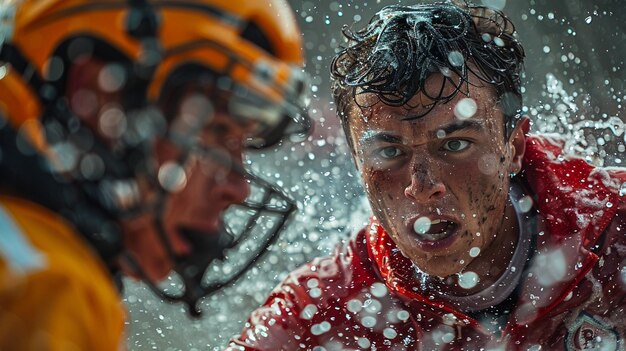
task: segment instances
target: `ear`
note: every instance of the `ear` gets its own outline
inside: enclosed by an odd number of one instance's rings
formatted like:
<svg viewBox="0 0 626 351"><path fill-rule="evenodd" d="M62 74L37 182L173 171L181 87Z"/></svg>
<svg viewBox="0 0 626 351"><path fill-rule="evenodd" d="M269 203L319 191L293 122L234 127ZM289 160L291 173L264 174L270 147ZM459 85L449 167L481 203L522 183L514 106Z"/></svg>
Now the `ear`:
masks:
<svg viewBox="0 0 626 351"><path fill-rule="evenodd" d="M526 136L529 132L530 126L530 120L528 116L524 115L517 124L512 133L510 137L508 142L511 149L511 156L510 173L520 173L522 166L522 162L525 152Z"/></svg>

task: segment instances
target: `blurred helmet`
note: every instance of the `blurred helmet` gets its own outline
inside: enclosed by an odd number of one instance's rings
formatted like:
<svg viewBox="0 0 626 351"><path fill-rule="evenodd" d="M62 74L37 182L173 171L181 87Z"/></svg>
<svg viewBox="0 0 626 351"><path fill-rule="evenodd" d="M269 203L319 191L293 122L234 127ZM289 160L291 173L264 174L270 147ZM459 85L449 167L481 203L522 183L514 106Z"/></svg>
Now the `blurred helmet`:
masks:
<svg viewBox="0 0 626 351"><path fill-rule="evenodd" d="M258 125L257 132L246 141L249 148L258 149L275 145L287 135L306 135L311 125L306 111L307 88L300 33L290 8L284 0L253 1L239 0L102 1L86 0L8 0L0 6L0 112L19 138L25 138L52 166L50 179L69 178L81 188L80 194L71 193L73 201L80 197L93 208L101 209L108 223L144 210L135 181L138 174L150 176L159 184L149 144L158 136L170 136L166 115L157 108L182 86L192 80L199 68L212 77L214 89L227 93L228 115L253 120ZM149 281L156 292L169 299L186 301L192 313L197 313L195 305L199 299L240 276L275 237L294 207L293 202L276 187L235 167L238 172L244 173L259 191L246 202L248 217L240 226L243 234L197 235L206 233L187 233L197 250L191 258L174 258L184 289L181 295L166 294ZM116 136L113 145L99 142L93 130L78 121L64 96L68 67L86 55L111 63L108 69L113 81L108 84L122 91L125 129ZM265 211L275 217L261 227L270 233L262 237L260 248L241 264L241 270L227 280L207 285L203 280L204 271L214 259L223 257L224 248L231 247L251 236ZM106 259L115 256L120 239L114 232L89 234L94 228L81 229ZM193 135L178 135L172 140L189 153L202 152L204 157L220 158L219 154L193 145ZM88 156L97 164L104 164L95 175L80 169ZM66 213L75 222L92 222L91 216ZM163 243L174 256L161 224L157 222ZM75 192L65 181L56 181L60 186ZM166 186L160 190L167 195ZM26 164L18 159L15 164Z"/></svg>

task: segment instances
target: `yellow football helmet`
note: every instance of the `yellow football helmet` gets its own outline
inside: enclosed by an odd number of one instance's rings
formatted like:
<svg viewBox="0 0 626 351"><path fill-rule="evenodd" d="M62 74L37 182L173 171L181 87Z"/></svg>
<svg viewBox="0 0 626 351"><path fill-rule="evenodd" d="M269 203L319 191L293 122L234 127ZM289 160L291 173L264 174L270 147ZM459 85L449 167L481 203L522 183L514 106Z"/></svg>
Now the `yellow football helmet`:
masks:
<svg viewBox="0 0 626 351"><path fill-rule="evenodd" d="M306 110L308 88L303 68L304 62L301 44L301 34L286 0L245 1L240 0L9 0L0 5L0 117L0 131L7 132L6 124L28 139L38 154L52 163L58 163L67 140L77 140L72 135L84 135L85 126L75 122L64 95L67 69L84 54L101 60L124 63L124 105L129 110L145 110L147 106L157 106L176 85L177 78L190 67L203 69L217 76L215 85L228 92L229 114L253 120L261 126L256 135L250 137L247 145L251 148L262 148L274 145L288 134L306 135L311 125ZM168 133L161 130L163 115L153 111L140 118L129 118L128 135L121 135L113 148L103 143L87 151L99 155L106 165L107 174L99 179L84 179L69 167L61 167L63 175L82 185L80 198L97 210L103 208L107 221L131 214L141 207L134 181L138 171L153 175L143 147L156 137ZM148 282L163 298L188 303L191 313L196 313L196 301L227 283L223 281L208 287L202 283L202 274L213 258L221 258L223 249L239 242L227 234L195 243L199 251L194 262L177 262L176 270L182 277L185 287L184 295L173 296L164 293ZM265 191L260 200L247 202L247 207L257 212L266 210L281 217L275 220L265 246L273 240L295 206L280 190L258 178L245 173L249 180ZM100 234L88 237L106 261L117 253L119 241L114 234ZM15 164L28 164L36 168L37 161L23 161L30 153L19 156L4 136L0 150L13 156ZM25 178L15 176L13 187L28 190ZM244 236L254 227L259 215L253 215L244 227ZM64 207L57 200L41 201L53 208ZM54 179L43 171L31 171L41 179ZM258 256L257 251L243 267L248 269ZM94 221L76 215L88 223L76 224L79 229ZM80 231L86 233L102 229L89 228ZM172 246L162 233L164 246ZM74 145L71 150L80 150L83 145ZM192 277L186 271L196 271ZM68 188L67 183L58 186Z"/></svg>
<svg viewBox="0 0 626 351"><path fill-rule="evenodd" d="M193 62L207 67L220 74L229 75L236 84L243 86L284 110L305 130L310 127L307 119L300 114L306 102L306 89L300 33L292 13L284 0L258 1L207 0L203 1L143 1L28 0L8 2L2 11L3 22L14 22L13 28L3 28L0 37L3 42L2 59L11 63L0 71L3 78L0 87L1 105L10 120L18 125L41 114L37 96L42 91L33 91L35 87L25 87L19 75L31 75L33 80L38 76L45 82L56 82L62 79L65 64L83 50L95 51L102 56L122 55L131 61L150 65L158 63L158 67L150 75L146 95L147 101L156 101L162 91L164 83L173 71L184 64ZM278 123L278 116L265 116L265 123ZM93 42L85 45L85 38Z"/></svg>

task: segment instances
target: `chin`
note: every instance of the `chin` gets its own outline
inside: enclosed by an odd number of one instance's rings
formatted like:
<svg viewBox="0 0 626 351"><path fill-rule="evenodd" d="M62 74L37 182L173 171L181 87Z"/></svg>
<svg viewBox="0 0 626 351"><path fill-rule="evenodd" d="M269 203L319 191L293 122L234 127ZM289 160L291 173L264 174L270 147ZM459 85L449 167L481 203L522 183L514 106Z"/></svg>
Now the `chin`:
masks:
<svg viewBox="0 0 626 351"><path fill-rule="evenodd" d="M451 262L452 258L443 256L445 257L435 257L430 259L426 261L426 264L420 264L414 261L415 266L419 268L423 272L431 276L435 276L441 278L446 278L455 274L462 272L467 265L466 263L462 265L458 264L451 265L449 262Z"/></svg>
<svg viewBox="0 0 626 351"><path fill-rule="evenodd" d="M159 282L167 278L170 273L172 269L171 267L163 262L160 264L153 264L149 267L143 266L149 279L154 282Z"/></svg>

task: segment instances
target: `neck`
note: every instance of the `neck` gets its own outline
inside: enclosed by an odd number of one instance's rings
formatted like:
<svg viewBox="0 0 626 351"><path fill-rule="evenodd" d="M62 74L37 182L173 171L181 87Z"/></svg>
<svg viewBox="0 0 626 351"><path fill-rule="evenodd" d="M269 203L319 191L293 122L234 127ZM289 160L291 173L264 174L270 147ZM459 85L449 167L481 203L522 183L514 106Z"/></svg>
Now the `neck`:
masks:
<svg viewBox="0 0 626 351"><path fill-rule="evenodd" d="M477 274L479 279L478 283L473 288L469 289L460 287L458 283L458 275L451 276L446 279L442 279L440 284L436 284L438 290L445 295L449 294L457 296L467 296L475 294L493 285L503 274L507 269L512 259L518 244L520 233L520 225L518 222L516 211L511 201L518 201L510 195L507 200L503 217L500 223L498 233L488 247L461 272L473 272Z"/></svg>
<svg viewBox="0 0 626 351"><path fill-rule="evenodd" d="M536 218L533 210L527 212L521 205L520 201L524 195L522 187L513 183L510 193L510 199L505 212L505 225L499 233L503 238L494 241L491 247L480 260L469 268L479 275L481 284L470 291L462 291L456 284L456 280L452 280L446 291L440 290L439 294L446 300L466 312L477 311L497 305L510 296L518 285L533 246L533 232L536 232Z"/></svg>
<svg viewBox="0 0 626 351"><path fill-rule="evenodd" d="M505 213L500 225L500 229L494 239L484 252L467 266L463 271L471 271L477 273L480 280L473 289L463 289L459 287L459 290L468 295L480 291L493 284L503 273L507 269L515 251L518 241L519 235L519 225L515 210L509 197L506 204Z"/></svg>

